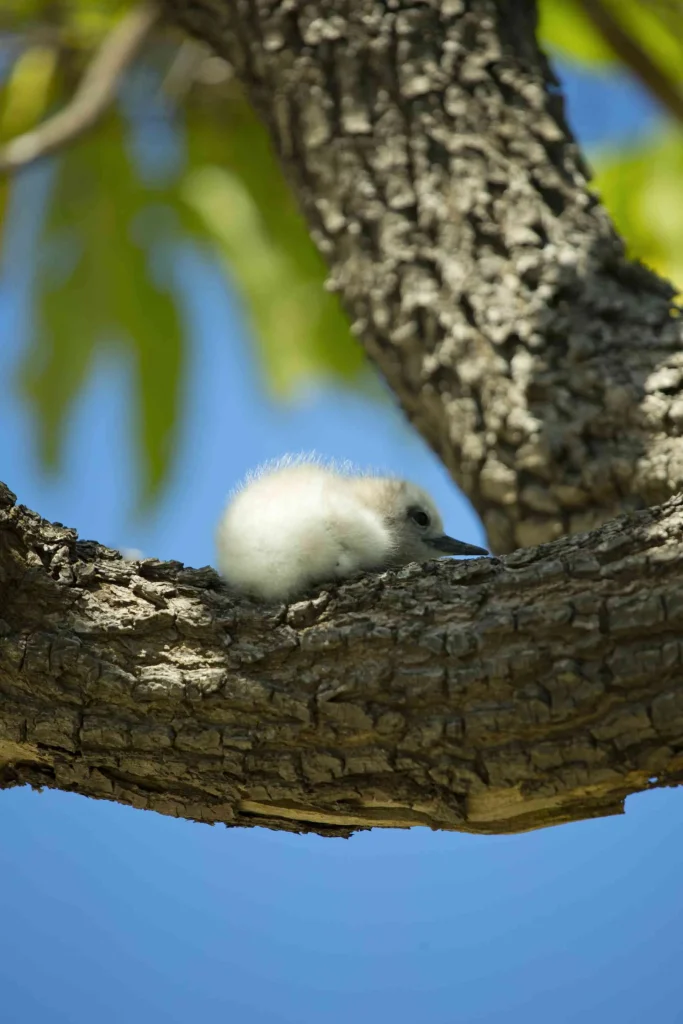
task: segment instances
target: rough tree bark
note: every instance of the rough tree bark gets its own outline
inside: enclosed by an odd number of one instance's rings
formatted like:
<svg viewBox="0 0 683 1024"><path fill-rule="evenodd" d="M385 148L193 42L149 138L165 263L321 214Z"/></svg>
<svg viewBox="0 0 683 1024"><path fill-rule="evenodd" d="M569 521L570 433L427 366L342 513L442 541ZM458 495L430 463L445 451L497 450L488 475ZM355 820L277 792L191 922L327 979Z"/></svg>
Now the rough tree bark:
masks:
<svg viewBox="0 0 683 1024"><path fill-rule="evenodd" d="M565 121L556 85L534 38L534 0L314 0L163 0L166 11L231 62L267 124L317 243L331 267L331 285L340 291L357 333L409 416L481 513L493 550L502 552L592 528L622 511L662 502L682 486L683 328L671 305L672 288L643 267L629 262L604 210L587 189L587 172Z"/></svg>
<svg viewBox="0 0 683 1024"><path fill-rule="evenodd" d="M477 832L510 832L620 811L628 793L682 780L683 499L499 561L413 567L328 590L288 607L266 608L234 600L212 572L148 560L134 564L22 508L5 488L0 495L0 786L46 785L203 820L343 835L362 827L423 825ZM680 323L672 314L669 287L623 257L622 244L585 186L585 173L534 37L532 0L424 0L316 0L163 0L168 11L231 60L264 116L360 336L412 419L478 507L499 552L599 523L618 510L666 499L681 483Z"/></svg>
<svg viewBox="0 0 683 1024"><path fill-rule="evenodd" d="M683 778L683 692L681 688L683 625L683 499L539 549L520 550L502 562L487 560L412 567L330 589L291 606L267 607L234 600L211 568L191 570L177 563L133 562L13 504L15 497L2 486L0 497L0 788L24 784L53 787L204 821L344 835L359 827L420 825L481 833L518 831L621 811L626 794Z"/></svg>

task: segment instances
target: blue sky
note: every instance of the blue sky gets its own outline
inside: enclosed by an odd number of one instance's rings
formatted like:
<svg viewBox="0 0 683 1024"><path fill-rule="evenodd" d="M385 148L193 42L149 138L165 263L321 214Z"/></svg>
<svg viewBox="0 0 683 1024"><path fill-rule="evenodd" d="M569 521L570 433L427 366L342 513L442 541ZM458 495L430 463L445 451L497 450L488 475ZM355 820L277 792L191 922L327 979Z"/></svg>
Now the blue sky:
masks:
<svg viewBox="0 0 683 1024"><path fill-rule="evenodd" d="M0 1016L7 1024L222 1021L250 1024L378 1021L465 1024L598 1022L683 1022L681 956L683 793L671 790L631 797L624 817L579 823L521 836L484 838L415 830L362 833L348 841L209 827L59 793L0 792ZM305 448L399 471L435 491L451 533L478 544L485 539L477 518L423 443L410 432L390 400L380 403L329 388L313 389L292 406L272 406L266 397L239 312L220 272L195 256L184 255L176 271L186 285L187 312L197 344L188 385L189 416L173 480L157 513L141 522L131 517L131 439L126 430L127 367L103 358L72 418L66 471L56 480L45 479L36 460L31 420L10 388L28 328L24 276L31 248L27 236L0 288L0 478L42 515L77 527L82 536L197 565L211 563L213 525L226 493L251 465L285 451ZM653 109L630 83L565 72L570 119L587 146L627 138L653 127Z"/></svg>

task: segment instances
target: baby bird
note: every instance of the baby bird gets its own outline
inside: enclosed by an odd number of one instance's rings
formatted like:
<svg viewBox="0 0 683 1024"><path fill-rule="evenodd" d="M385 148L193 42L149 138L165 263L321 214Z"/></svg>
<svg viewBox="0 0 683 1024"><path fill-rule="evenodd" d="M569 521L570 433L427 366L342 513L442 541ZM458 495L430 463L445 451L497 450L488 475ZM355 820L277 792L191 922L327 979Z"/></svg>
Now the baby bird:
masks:
<svg viewBox="0 0 683 1024"><path fill-rule="evenodd" d="M429 495L416 485L399 479L362 474L353 476L348 467L339 468L306 458L287 457L252 473L230 499L219 524L216 537L219 572L235 590L266 602L286 601L297 597L316 584L349 578L365 571L379 571L450 555L488 555L487 550L444 535L442 519Z"/></svg>

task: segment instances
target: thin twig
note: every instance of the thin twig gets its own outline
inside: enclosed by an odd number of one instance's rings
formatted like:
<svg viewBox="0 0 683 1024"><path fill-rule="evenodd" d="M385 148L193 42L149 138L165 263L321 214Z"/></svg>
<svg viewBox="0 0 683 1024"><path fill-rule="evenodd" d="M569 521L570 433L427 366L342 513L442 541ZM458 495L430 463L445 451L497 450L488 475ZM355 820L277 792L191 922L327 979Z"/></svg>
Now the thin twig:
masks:
<svg viewBox="0 0 683 1024"><path fill-rule="evenodd" d="M14 172L66 145L97 123L115 98L122 74L131 63L158 19L160 12L156 2L145 2L128 13L105 38L83 75L73 96L67 106L30 131L17 137L0 149L0 173Z"/></svg>
<svg viewBox="0 0 683 1024"><path fill-rule="evenodd" d="M644 86L676 120L683 123L683 96L677 87L640 47L615 18L601 0L579 0L580 6L605 41Z"/></svg>

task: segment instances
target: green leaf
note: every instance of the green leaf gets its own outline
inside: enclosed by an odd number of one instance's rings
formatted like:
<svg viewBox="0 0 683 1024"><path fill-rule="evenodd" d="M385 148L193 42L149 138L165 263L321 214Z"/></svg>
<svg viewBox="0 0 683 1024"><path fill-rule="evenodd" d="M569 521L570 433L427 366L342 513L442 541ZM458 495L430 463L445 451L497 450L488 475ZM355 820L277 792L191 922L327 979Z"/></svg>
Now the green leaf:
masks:
<svg viewBox="0 0 683 1024"><path fill-rule="evenodd" d="M202 107L190 111L188 127L188 146L191 164L183 192L189 206L204 219L205 228L212 232L228 270L246 306L270 389L278 396L291 395L297 385L313 377L327 376L358 384L367 365L364 353L353 337L337 297L325 290L326 267L314 245L273 154L264 128L241 95L235 91L217 112Z"/></svg>
<svg viewBox="0 0 683 1024"><path fill-rule="evenodd" d="M670 131L649 139L636 147L598 154L593 161L595 173L594 185L599 192L618 229L625 239L631 256L639 258L683 291L683 204L681 200L681 182L683 178L683 138L678 131Z"/></svg>
<svg viewBox="0 0 683 1024"><path fill-rule="evenodd" d="M544 46L562 58L595 68L613 69L617 60L612 50L603 40L575 0L539 0L538 8L539 16L539 39Z"/></svg>
<svg viewBox="0 0 683 1024"><path fill-rule="evenodd" d="M636 43L673 82L683 82L683 4L658 3L653 0L630 0L617 2L604 0L613 15Z"/></svg>
<svg viewBox="0 0 683 1024"><path fill-rule="evenodd" d="M56 52L51 48L39 44L19 49L7 69L6 77L0 89L0 147L11 139L30 130L44 117L55 98L56 86L55 80ZM3 232L10 191L13 183L10 175L0 173L0 256L3 250Z"/></svg>
<svg viewBox="0 0 683 1024"><path fill-rule="evenodd" d="M605 9L640 50L665 74L674 82L683 81L683 4L671 3L667 0L601 0ZM585 14L577 0L539 0L539 39L553 52L563 58L598 69L614 70L620 64L620 59Z"/></svg>
<svg viewBox="0 0 683 1024"><path fill-rule="evenodd" d="M37 328L23 366L23 383L39 426L40 450L46 466L58 467L62 455L68 414L88 377L97 348L105 344L132 354L136 373L136 395L131 407L138 429L142 502L146 504L156 497L168 473L180 418L181 387L185 350L177 308L173 296L157 283L153 273L153 247L163 239L158 227L140 241L140 218L151 200L164 196L144 189L126 151L122 120L112 114L97 132L65 151L59 162L57 180L44 230L42 249L51 257L37 270Z"/></svg>

